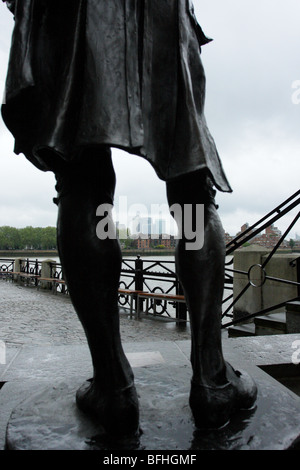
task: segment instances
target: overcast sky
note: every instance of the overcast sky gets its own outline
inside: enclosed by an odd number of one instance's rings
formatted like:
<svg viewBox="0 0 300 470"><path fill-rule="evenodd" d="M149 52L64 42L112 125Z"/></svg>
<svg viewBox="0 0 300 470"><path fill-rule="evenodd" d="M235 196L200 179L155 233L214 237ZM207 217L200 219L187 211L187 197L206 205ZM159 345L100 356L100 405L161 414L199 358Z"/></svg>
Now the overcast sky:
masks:
<svg viewBox="0 0 300 470"><path fill-rule="evenodd" d="M300 0L194 0L196 16L206 35L215 40L202 48L202 56L207 78L206 116L210 130L215 140L228 178L233 189L233 194L218 193L217 198L224 229L233 236L245 222L253 223L297 191L300 186L300 30L299 26L300 10ZM13 154L13 139L1 120L0 125L0 225L9 225L17 227L55 225L57 210L51 199L55 195L53 174L40 172L22 156ZM113 154L117 179L116 203L120 201L132 212L147 206L149 216L156 205L166 206L165 184L158 179L150 164L140 158L115 150ZM0 22L0 86L3 93L13 22L13 17L1 3ZM299 208L276 224L283 232ZM300 235L300 223L292 229L290 236L294 237L296 232Z"/></svg>

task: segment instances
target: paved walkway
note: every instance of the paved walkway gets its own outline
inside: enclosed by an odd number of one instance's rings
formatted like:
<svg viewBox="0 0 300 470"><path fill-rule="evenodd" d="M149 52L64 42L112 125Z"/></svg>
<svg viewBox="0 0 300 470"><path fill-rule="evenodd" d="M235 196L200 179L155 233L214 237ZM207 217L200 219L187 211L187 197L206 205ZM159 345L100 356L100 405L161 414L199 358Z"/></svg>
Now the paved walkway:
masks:
<svg viewBox="0 0 300 470"><path fill-rule="evenodd" d="M276 365L291 364L294 342L299 339L299 335L284 335L247 338L230 338L223 342L225 359L239 370L247 370L257 383L259 392L256 408L231 422L224 433L208 434L196 433L188 406L189 388L191 375L189 330L179 331L175 325L149 319L135 320L122 313L120 321L122 338L125 345L125 352L133 368L140 401L142 435L140 448L170 450L238 449L269 450L286 449L295 441L299 442L300 430L300 403L294 393L262 370L262 365ZM40 449L82 449L95 433L82 421L78 422L78 415L74 406L75 391L93 373L91 360L84 333L69 298L63 295L58 295L0 280L0 339L6 343L6 363L0 366L0 450L4 449L8 422L13 430L12 441L26 445L29 450ZM12 410L17 419L11 422ZM52 445L52 437L59 439ZM64 431L71 429L71 434Z"/></svg>
<svg viewBox="0 0 300 470"><path fill-rule="evenodd" d="M20 286L15 283L0 280L0 339L6 343L40 346L78 344L86 342L85 334L75 312L69 297L61 294L56 295L31 287ZM189 327L180 329L172 322L167 324L157 320L149 319L136 320L128 318L123 312L120 316L120 325L122 342L173 341L190 339Z"/></svg>

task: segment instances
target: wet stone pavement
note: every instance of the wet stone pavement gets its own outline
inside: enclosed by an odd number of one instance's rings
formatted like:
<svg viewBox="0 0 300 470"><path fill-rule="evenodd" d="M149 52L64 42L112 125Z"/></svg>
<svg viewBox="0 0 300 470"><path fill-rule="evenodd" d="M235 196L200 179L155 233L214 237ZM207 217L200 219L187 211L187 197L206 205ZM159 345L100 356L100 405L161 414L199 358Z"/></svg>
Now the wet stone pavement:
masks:
<svg viewBox="0 0 300 470"><path fill-rule="evenodd" d="M48 346L86 343L85 334L68 295L60 294L54 295L50 292L39 290L34 287L21 286L16 283L0 280L0 339L7 344ZM127 313L121 308L120 313L120 326L122 341L127 342L168 341L189 340L190 336L189 325L185 328L177 328L174 322L166 323L159 320L144 318L140 320L130 319Z"/></svg>
<svg viewBox="0 0 300 470"><path fill-rule="evenodd" d="M120 316L121 333L126 353L133 367L140 402L142 435L140 445L147 450L228 450L234 449L257 450L284 450L296 443L300 445L300 406L299 397L262 369L261 365L279 365L291 363L292 343L299 339L299 335L276 335L248 338L230 338L223 342L226 359L238 370L245 370L254 378L259 390L256 407L233 417L229 424L218 433L196 432L188 404L190 377L191 379L189 328L179 329L173 324L147 318L137 320L129 318L124 312ZM5 449L6 436L11 436L9 443L13 449L69 449L76 450L91 448L90 437L96 435L90 421L78 423L78 411L74 406L75 391L92 372L92 366L83 330L68 296L44 291L0 280L0 340L7 344L7 363L2 366L0 401L0 448ZM102 444L95 441L95 449L102 448Z"/></svg>

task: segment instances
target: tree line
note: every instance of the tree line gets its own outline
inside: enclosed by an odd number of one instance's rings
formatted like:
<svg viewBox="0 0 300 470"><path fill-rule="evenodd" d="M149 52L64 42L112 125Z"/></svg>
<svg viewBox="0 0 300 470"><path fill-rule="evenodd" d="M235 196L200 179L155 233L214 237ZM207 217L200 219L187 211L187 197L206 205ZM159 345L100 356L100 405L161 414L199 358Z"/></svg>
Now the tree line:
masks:
<svg viewBox="0 0 300 470"><path fill-rule="evenodd" d="M2 226L0 229L0 250L10 250L27 249L44 250L55 249L57 248L56 233L56 227L33 227L29 226L24 228L18 228L7 226Z"/></svg>

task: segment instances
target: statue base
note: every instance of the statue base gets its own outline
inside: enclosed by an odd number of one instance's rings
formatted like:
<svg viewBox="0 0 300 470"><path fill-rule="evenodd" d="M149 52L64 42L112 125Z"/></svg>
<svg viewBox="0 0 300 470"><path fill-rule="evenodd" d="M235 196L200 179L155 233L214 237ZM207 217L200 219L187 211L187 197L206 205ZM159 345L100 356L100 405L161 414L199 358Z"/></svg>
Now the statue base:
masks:
<svg viewBox="0 0 300 470"><path fill-rule="evenodd" d="M218 430L197 430L194 425L188 402L191 371L187 362L179 365L158 364L134 369L135 381L140 403L140 420L141 434L138 439L115 441L108 439L99 425L88 418L77 408L75 401L76 390L82 383L82 379L74 382L74 378L56 385L46 384L35 394L26 399L14 408L7 424L6 449L11 450L174 450L280 450L300 447L300 399L280 384L256 367L249 368L249 363L246 367L257 383L258 395L256 406L253 410L243 411L234 416L225 428ZM0 393L5 393L5 385Z"/></svg>

